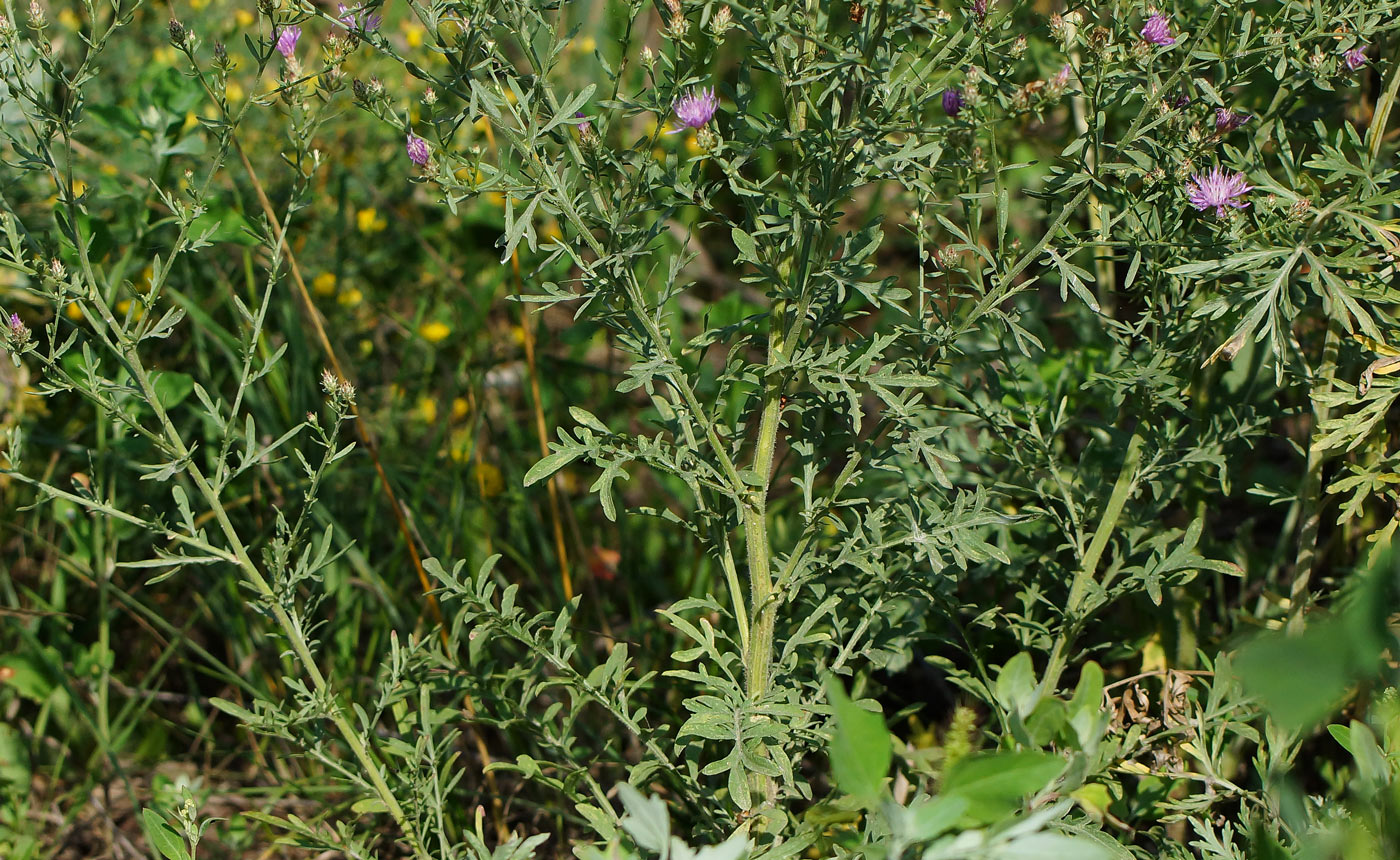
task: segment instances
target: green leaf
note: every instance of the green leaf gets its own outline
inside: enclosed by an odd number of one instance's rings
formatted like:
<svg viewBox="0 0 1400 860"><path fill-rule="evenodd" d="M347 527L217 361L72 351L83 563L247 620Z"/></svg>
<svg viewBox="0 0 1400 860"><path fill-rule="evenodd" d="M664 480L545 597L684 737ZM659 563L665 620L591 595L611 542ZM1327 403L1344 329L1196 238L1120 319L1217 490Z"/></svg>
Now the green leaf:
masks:
<svg viewBox="0 0 1400 860"><path fill-rule="evenodd" d="M155 375L153 382L153 387L157 398L162 408L168 411L178 405L192 393L194 386L194 380L190 375L173 371L162 371Z"/></svg>
<svg viewBox="0 0 1400 860"><path fill-rule="evenodd" d="M1064 860L1069 857L1078 860L1109 860L1113 855L1098 842L1085 838L1056 833L1043 832L1028 835L999 846L985 856L999 860Z"/></svg>
<svg viewBox="0 0 1400 860"><path fill-rule="evenodd" d="M183 836L176 831L154 809L146 808L141 811L148 842L167 860L193 860L186 846Z"/></svg>
<svg viewBox="0 0 1400 860"><path fill-rule="evenodd" d="M1039 697L1031 656L1026 652L1020 652L1003 665L996 681L996 698L1006 711L1023 717L1033 710Z"/></svg>
<svg viewBox="0 0 1400 860"><path fill-rule="evenodd" d="M627 813L620 824L633 838L639 847L662 854L667 849L670 836L670 823L665 803L660 798L644 796L631 784L619 783L617 791Z"/></svg>
<svg viewBox="0 0 1400 860"><path fill-rule="evenodd" d="M970 802L964 797L944 795L936 798L923 798L912 803L908 809L909 829L905 836L911 842L924 842L934 839L950 829L965 815Z"/></svg>
<svg viewBox="0 0 1400 860"><path fill-rule="evenodd" d="M739 260L755 263L760 263L756 243L752 236L735 226L731 231L731 237L739 253Z"/></svg>
<svg viewBox="0 0 1400 860"><path fill-rule="evenodd" d="M880 714L863 709L850 700L836 679L829 677L826 685L835 720L835 731L828 752L835 782L843 791L864 802L872 804L880 799L893 756L893 749L890 735Z"/></svg>
<svg viewBox="0 0 1400 860"><path fill-rule="evenodd" d="M969 801L968 816L982 823L991 823L1019 809L1024 798L1043 789L1064 770L1066 762L1059 756L1037 751L1010 753L994 753L971 756L956 763L946 775L943 790L944 795L961 797Z"/></svg>
<svg viewBox="0 0 1400 860"><path fill-rule="evenodd" d="M190 236L214 243L229 243L246 246L255 246L260 242L250 223L239 213L231 209L216 209L205 213L192 221L189 231Z"/></svg>
<svg viewBox="0 0 1400 860"><path fill-rule="evenodd" d="M537 462L527 471L523 481L524 486L528 486L550 476L583 454L585 449L571 447L566 449L554 452Z"/></svg>
<svg viewBox="0 0 1400 860"><path fill-rule="evenodd" d="M366 797L354 803L351 808L354 813L361 815L376 813L386 813L389 811L387 806L381 798L377 797Z"/></svg>

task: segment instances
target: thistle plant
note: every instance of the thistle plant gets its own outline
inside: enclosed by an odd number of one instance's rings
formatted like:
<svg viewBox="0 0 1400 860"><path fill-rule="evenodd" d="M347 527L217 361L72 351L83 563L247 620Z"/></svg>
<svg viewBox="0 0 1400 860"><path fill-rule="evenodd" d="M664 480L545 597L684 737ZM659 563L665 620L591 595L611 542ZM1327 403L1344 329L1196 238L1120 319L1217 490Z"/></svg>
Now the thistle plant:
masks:
<svg viewBox="0 0 1400 860"><path fill-rule="evenodd" d="M141 3L83 7L77 34L59 34L44 7L0 20L5 156L17 179L0 192L0 265L8 272L0 346L69 425L30 418L6 426L2 491L94 530L68 566L92 573L99 621L88 673L46 665L92 732L93 762L121 774L129 708L114 709L113 605L180 586L248 639L225 659L194 643L188 657L219 683L188 698L209 733L288 756L259 778L329 787L312 815L267 805L245 816L304 847L355 857L775 857L1296 856L1352 832L1289 781L1309 734L1356 685L1394 685L1376 655L1390 645L1382 553L1394 533L1395 269L1394 4L1100 4L1049 11L1025 4L630 2L585 18L569 3L452 1L391 7L263 2L242 40L221 40L208 16L154 20ZM1379 853L1393 840L1379 812L1396 709L1387 693L1336 737L1336 786ZM179 59L160 102L130 110L103 90L108 52L144 25ZM145 804L144 839L190 858L218 832L185 797ZM478 335L515 313L507 359L402 300L435 265L440 304L480 313ZM1298 715L1277 659L1237 642L1253 627L1275 628L1270 647L1329 678L1327 709ZM423 377L462 386L462 396L405 407L384 368L467 341ZM115 196L80 171L115 138L145 158ZM530 460L488 493L484 459L493 426ZM302 271L348 223L358 235L337 273ZM334 200L341 161L381 210ZM463 491L454 462L470 462L474 521L441 500ZM342 285L397 241L382 284ZM1372 573L1330 607L1336 571L1368 563ZM25 629L26 648L59 631L61 608ZM490 278L511 300L479 303L471 284ZM56 705L13 699L31 726ZM341 128L359 147L321 143Z"/></svg>

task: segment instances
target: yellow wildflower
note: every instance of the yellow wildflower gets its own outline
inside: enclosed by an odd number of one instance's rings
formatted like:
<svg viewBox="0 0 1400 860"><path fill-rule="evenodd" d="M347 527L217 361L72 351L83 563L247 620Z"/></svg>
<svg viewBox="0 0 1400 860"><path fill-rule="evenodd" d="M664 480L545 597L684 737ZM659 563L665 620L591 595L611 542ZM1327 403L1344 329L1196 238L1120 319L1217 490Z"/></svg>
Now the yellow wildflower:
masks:
<svg viewBox="0 0 1400 860"><path fill-rule="evenodd" d="M118 167L114 164L110 163L104 163L99 167L99 171L105 176L109 176L109 177L118 175L119 171Z"/></svg>
<svg viewBox="0 0 1400 860"><path fill-rule="evenodd" d="M336 292L337 278L335 274L330 272L321 272L312 280L312 288L315 293L320 296L331 296Z"/></svg>
<svg viewBox="0 0 1400 860"><path fill-rule="evenodd" d="M383 231L387 226L387 221L379 215L374 207L368 207L358 211L356 217L357 224L359 231L366 234Z"/></svg>
<svg viewBox="0 0 1400 860"><path fill-rule="evenodd" d="M84 315L81 306L78 302L73 302L65 306L64 313L67 318L73 321L80 321L84 319Z"/></svg>
<svg viewBox="0 0 1400 860"><path fill-rule="evenodd" d="M454 462L464 462L471 457L473 449L473 436L469 428L464 427L454 430L449 438L449 455Z"/></svg>
<svg viewBox="0 0 1400 860"><path fill-rule="evenodd" d="M420 327L419 332L420 336L430 343L436 344L448 337L451 333L451 328L444 323L437 321L433 321L424 324Z"/></svg>
<svg viewBox="0 0 1400 860"><path fill-rule="evenodd" d="M474 464L473 477L484 498L491 498L501 493L504 489L504 482L500 469L491 463L481 462Z"/></svg>
<svg viewBox="0 0 1400 860"><path fill-rule="evenodd" d="M239 9L234 13L235 22L238 27L246 29L252 26L256 20L254 15L249 11L245 9Z"/></svg>
<svg viewBox="0 0 1400 860"><path fill-rule="evenodd" d="M144 267L134 287L136 291L143 293L149 292L152 286L152 281L154 273L152 266L149 265Z"/></svg>
<svg viewBox="0 0 1400 860"><path fill-rule="evenodd" d="M238 82L230 80L227 84L225 91L227 99L230 104L242 101L245 95L245 91Z"/></svg>
<svg viewBox="0 0 1400 860"><path fill-rule="evenodd" d="M581 50L586 53L593 53L597 47L597 43L595 38L589 36L582 39L579 44Z"/></svg>
<svg viewBox="0 0 1400 860"><path fill-rule="evenodd" d="M363 293L357 288L352 288L342 291L337 298L338 303L346 307L354 307L360 304L363 300Z"/></svg>
<svg viewBox="0 0 1400 860"><path fill-rule="evenodd" d="M407 45L411 48L416 48L421 47L424 39L425 31L423 27L415 22L406 21L401 25Z"/></svg>
<svg viewBox="0 0 1400 860"><path fill-rule="evenodd" d="M467 417L469 410L469 405L467 400L462 397L457 397L453 399L451 407L451 416L454 421L461 421Z"/></svg>
<svg viewBox="0 0 1400 860"><path fill-rule="evenodd" d="M77 15L70 9L66 8L57 13L57 19L60 24L68 29L73 30L79 29L81 22Z"/></svg>
<svg viewBox="0 0 1400 860"><path fill-rule="evenodd" d="M425 396L418 399L417 412L424 422L430 424L435 422L437 417L437 403L435 399L431 397Z"/></svg>

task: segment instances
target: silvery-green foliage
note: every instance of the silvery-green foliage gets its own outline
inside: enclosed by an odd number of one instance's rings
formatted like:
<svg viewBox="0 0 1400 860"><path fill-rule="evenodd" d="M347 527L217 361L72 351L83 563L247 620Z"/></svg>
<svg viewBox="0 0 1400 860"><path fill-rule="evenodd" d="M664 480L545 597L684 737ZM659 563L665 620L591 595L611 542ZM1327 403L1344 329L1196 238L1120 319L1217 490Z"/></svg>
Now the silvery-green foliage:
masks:
<svg viewBox="0 0 1400 860"><path fill-rule="evenodd" d="M597 81L565 75L564 4L534 0L410 3L433 38L434 63L416 61L373 27L337 42L314 99L297 83L278 86L289 120L290 190L275 221L210 208L242 116L226 99L227 62L176 21L169 30L198 92L216 106L202 173L152 188L170 216L104 256L72 175L71 143L104 45L131 17L119 3L74 72L52 59L44 41L4 29L5 131L17 170L43 174L59 191L51 223L25 223L3 198L1 261L50 312L44 332L6 335L14 358L38 368L48 397L80 396L135 452L124 463L140 490L112 499L27 472L18 431L6 446L7 473L35 488L36 504L65 503L134 528L147 542L126 567L152 570L148 585L207 565L232 571L283 659L280 695L211 703L252 730L294 744L355 796L335 822L263 816L303 846L374 857L373 815L388 816L404 849L420 857L525 857L540 849L547 833L486 836L482 812L463 811L466 734L491 730L510 747L489 768L563 811L582 857L924 857L1133 856L1113 828L1165 845L1218 857L1247 856L1247 845L1301 839L1260 819L1273 787L1237 781L1241 757L1272 778L1288 768L1300 740L1259 717L1236 683L1220 629L1202 654L1187 619L1262 563L1213 536L1218 500L1247 489L1289 506L1289 534L1255 578L1290 593L1258 614L1296 627L1309 603L1325 495L1348 493L1338 521L1367 521L1397 482L1384 428L1394 397L1394 150L1385 137L1398 79L1389 61L1367 130L1321 102L1357 81L1344 52L1392 38L1393 7L1360 2L1184 3L1170 11L1171 46L1144 39L1145 10L1122 1L1066 9L1047 19L1024 4L816 3L617 3L621 38L597 53ZM442 637L394 631L368 695L351 697L320 671L327 580L346 552L313 513L328 473L355 450L342 439L355 393L328 373L321 412L270 431L247 400L286 357L268 341L269 309L287 274L284 239L321 163L309 142L341 96L338 64L357 49L434 88L415 122L393 95L356 81L352 98L378 121L425 136L432 155L413 178L453 212L481 193L504 195L501 261L530 260L524 304L606 327L628 359L615 387L632 411L602 415L576 404L525 485L586 465L604 518L649 517L705 552L723 587L668 602L643 645L591 633L579 598L548 606L497 569L498 560L425 563L447 614ZM259 249L262 282L236 304L235 381L220 391L161 362L161 344L193 323L162 288L219 241ZM962 708L930 743L893 742L873 675L906 669L929 644L952 685L987 716ZM1284 396L1314 420L1295 487L1233 468L1234 458L1277 431ZM259 468L274 466L301 490L257 533L229 504ZM1219 214L1189 206L1189 183L1214 166L1245 177L1250 207ZM1360 774L1350 789L1371 798L1390 773L1370 728L1354 721L1343 734ZM658 147L682 100L712 88L720 108L695 128L695 152ZM1160 631L1126 630L1114 613L1162 606L1181 620L1169 669ZM317 19L312 7L279 7L247 51L261 72L273 56L271 27ZM1027 129L1059 124L1064 147L1020 146ZM1183 789L1141 802L1136 777L1178 780ZM1107 683L1101 665L1134 657L1145 670ZM162 128L151 149L196 155ZM151 246L149 290L130 286ZM663 491L642 501L627 489L645 479ZM1254 114L1242 127L1216 118L1236 109ZM562 225L557 239L535 229L545 216ZM472 136L479 119L493 132L491 148ZM1142 706L1151 680L1161 713ZM735 295L745 313L719 311Z"/></svg>

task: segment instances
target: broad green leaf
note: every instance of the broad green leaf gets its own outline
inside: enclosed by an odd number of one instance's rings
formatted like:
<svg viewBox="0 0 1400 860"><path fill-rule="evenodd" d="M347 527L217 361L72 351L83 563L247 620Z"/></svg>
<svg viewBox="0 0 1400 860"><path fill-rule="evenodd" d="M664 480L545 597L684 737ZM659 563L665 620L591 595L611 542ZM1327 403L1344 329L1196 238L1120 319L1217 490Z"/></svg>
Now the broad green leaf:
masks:
<svg viewBox="0 0 1400 860"><path fill-rule="evenodd" d="M149 842L166 860L192 860L183 836L177 832L155 811L146 807L142 812L144 827Z"/></svg>
<svg viewBox="0 0 1400 860"><path fill-rule="evenodd" d="M884 783L893 758L893 748L889 732L881 715L861 708L850 700L835 677L829 677L826 686L835 719L835 730L828 751L835 782L843 791L864 802L874 804L883 793Z"/></svg>
<svg viewBox="0 0 1400 860"><path fill-rule="evenodd" d="M961 797L969 801L968 816L982 823L991 823L1020 808L1025 798L1043 789L1064 770L1066 760L1053 754L1037 751L1025 751L1014 753L993 753L976 755L957 762L946 775L943 787L943 795Z"/></svg>
<svg viewBox="0 0 1400 860"><path fill-rule="evenodd" d="M670 836L669 816L664 802L659 798L645 796L629 783L619 783L618 793L627 815L622 819L622 826L633 838L640 847L660 854L667 848Z"/></svg>

